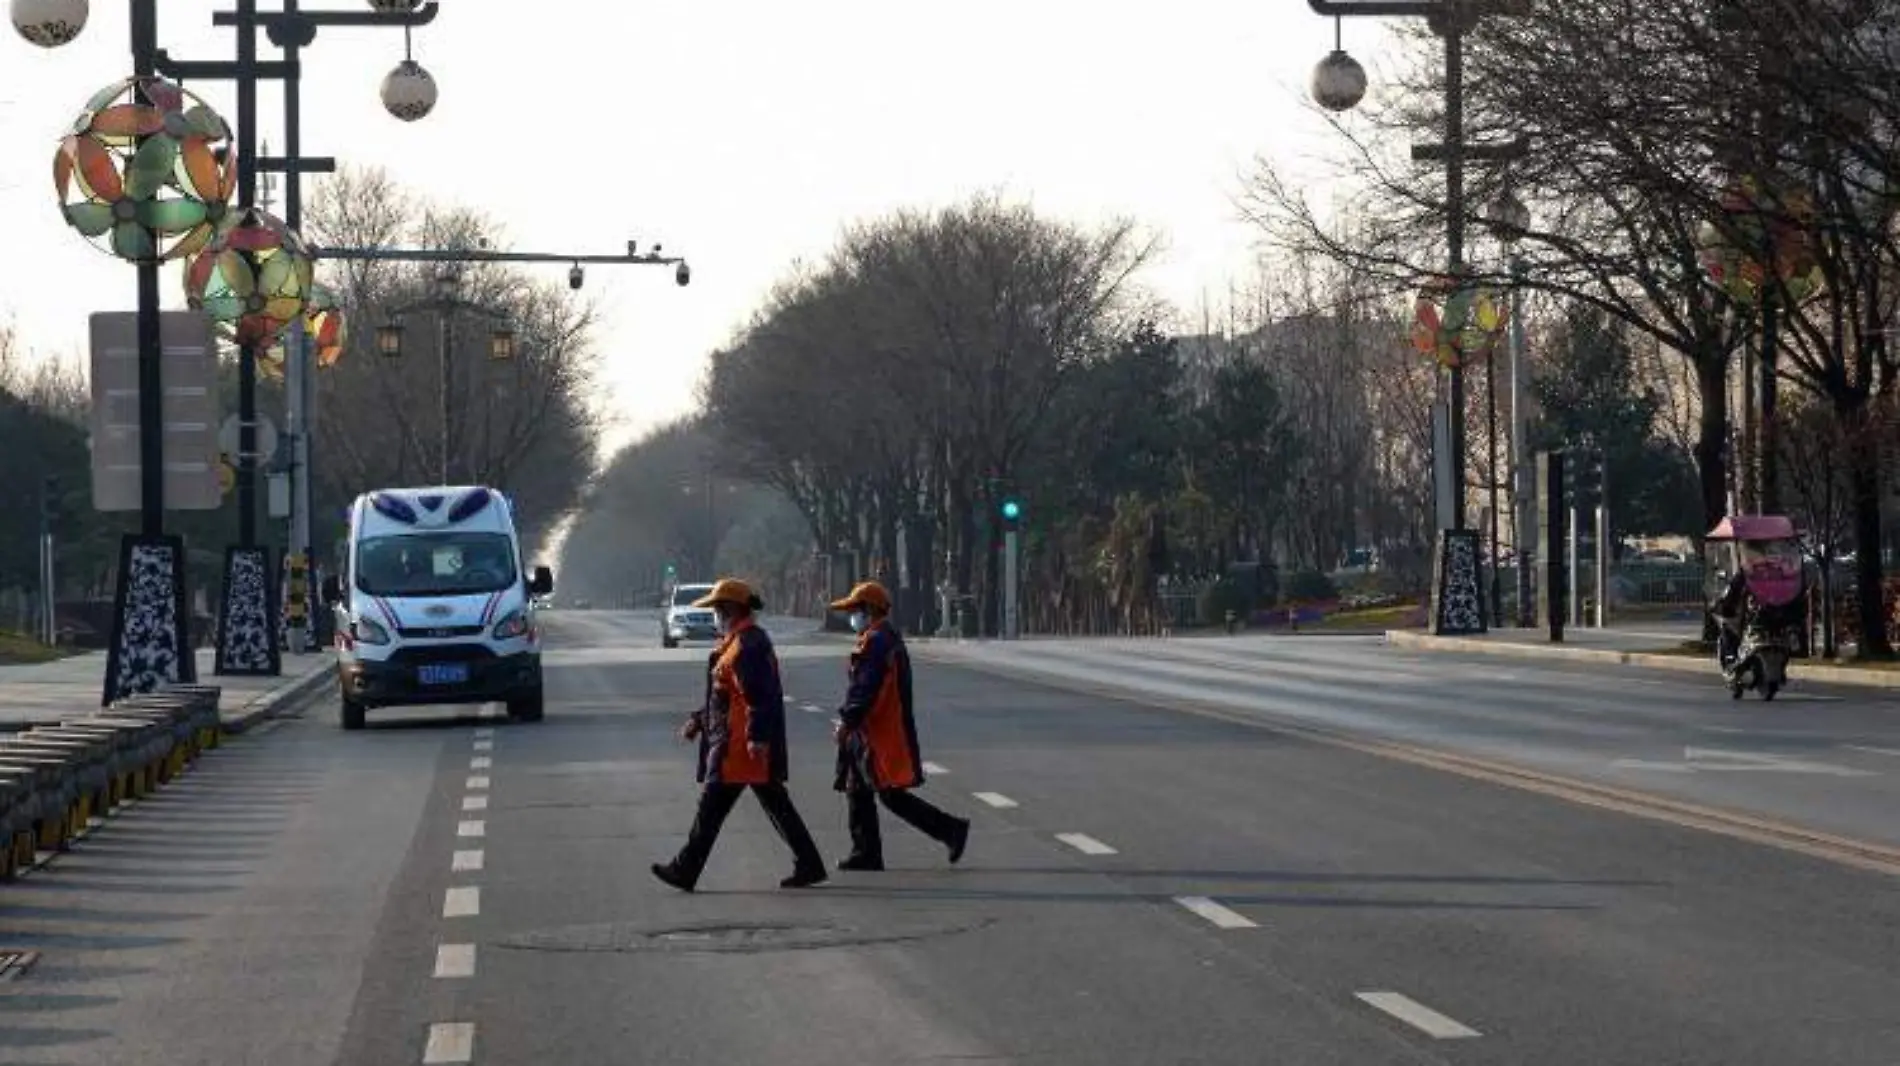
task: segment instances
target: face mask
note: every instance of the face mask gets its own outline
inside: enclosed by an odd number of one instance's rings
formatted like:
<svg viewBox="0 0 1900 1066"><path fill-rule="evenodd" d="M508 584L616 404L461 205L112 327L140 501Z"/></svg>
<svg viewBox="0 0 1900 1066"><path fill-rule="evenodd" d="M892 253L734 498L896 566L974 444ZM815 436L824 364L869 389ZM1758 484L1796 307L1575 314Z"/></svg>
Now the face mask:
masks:
<svg viewBox="0 0 1900 1066"><path fill-rule="evenodd" d="M851 632L856 633L860 633L864 632L864 627L869 624L869 620L865 618L863 611L851 611Z"/></svg>
<svg viewBox="0 0 1900 1066"><path fill-rule="evenodd" d="M715 632L721 635L728 634L730 627L730 620L728 615L723 612L715 612L714 623Z"/></svg>

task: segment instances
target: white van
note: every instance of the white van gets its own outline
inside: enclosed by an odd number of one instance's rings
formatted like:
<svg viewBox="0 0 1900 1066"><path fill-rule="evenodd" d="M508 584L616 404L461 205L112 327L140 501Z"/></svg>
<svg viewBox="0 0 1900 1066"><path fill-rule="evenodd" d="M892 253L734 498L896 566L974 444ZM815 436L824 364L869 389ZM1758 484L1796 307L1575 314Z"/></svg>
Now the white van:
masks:
<svg viewBox="0 0 1900 1066"><path fill-rule="evenodd" d="M524 575L511 505L504 494L482 486L382 489L358 497L350 507L347 554L342 575L324 580L323 597L336 613L336 642L343 729L361 729L368 710L376 707L504 702L512 718L538 722L543 714L540 638L533 601L552 591L552 575L545 566Z"/></svg>

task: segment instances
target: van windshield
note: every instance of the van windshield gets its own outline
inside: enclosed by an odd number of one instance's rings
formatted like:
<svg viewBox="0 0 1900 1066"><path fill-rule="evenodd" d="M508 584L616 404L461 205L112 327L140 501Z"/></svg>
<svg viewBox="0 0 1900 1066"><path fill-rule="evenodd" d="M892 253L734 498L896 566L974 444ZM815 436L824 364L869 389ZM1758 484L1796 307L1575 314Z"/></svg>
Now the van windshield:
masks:
<svg viewBox="0 0 1900 1066"><path fill-rule="evenodd" d="M519 581L510 539L501 533L444 531L367 538L359 543L355 569L356 587L373 596L410 597L479 594L500 591Z"/></svg>

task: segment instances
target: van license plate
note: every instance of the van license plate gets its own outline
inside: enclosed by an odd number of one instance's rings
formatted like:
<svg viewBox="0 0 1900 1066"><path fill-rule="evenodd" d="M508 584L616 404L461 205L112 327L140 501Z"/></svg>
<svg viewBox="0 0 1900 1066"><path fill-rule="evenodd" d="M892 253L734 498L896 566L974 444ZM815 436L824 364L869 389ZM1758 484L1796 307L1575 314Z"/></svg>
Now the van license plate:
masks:
<svg viewBox="0 0 1900 1066"><path fill-rule="evenodd" d="M466 683L469 678L469 669L467 664L437 664L423 665L418 668L418 682L423 685L444 685Z"/></svg>

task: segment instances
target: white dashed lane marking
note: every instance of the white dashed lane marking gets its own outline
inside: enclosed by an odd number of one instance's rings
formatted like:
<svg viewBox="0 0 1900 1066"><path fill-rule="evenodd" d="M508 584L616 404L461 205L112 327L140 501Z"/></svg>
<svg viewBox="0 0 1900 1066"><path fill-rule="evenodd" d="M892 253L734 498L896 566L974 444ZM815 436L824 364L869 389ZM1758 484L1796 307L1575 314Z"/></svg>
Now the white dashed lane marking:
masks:
<svg viewBox="0 0 1900 1066"><path fill-rule="evenodd" d="M474 730L473 736L477 739L485 739L494 737L494 731L493 727L481 727Z"/></svg>
<svg viewBox="0 0 1900 1066"><path fill-rule="evenodd" d="M493 751L494 740L476 740L473 745L473 750L478 751Z"/></svg>
<svg viewBox="0 0 1900 1066"><path fill-rule="evenodd" d="M470 795L464 797L462 801L462 810L467 812L487 810L488 805L488 797L484 795Z"/></svg>
<svg viewBox="0 0 1900 1066"><path fill-rule="evenodd" d="M469 767L472 770L489 770L492 766L492 759L487 756L476 756L471 759Z"/></svg>
<svg viewBox="0 0 1900 1066"><path fill-rule="evenodd" d="M443 944L438 946L434 975L438 979L453 979L470 978L475 974L476 949L474 944Z"/></svg>
<svg viewBox="0 0 1900 1066"><path fill-rule="evenodd" d="M473 775L468 777L465 783L465 788L471 791L483 790L490 787L490 778L482 775Z"/></svg>
<svg viewBox="0 0 1900 1066"><path fill-rule="evenodd" d="M459 823L456 836L464 838L479 838L485 836L485 822L480 820L464 820Z"/></svg>
<svg viewBox="0 0 1900 1066"><path fill-rule="evenodd" d="M807 713L820 714L824 712L818 705L807 703L800 708Z"/></svg>
<svg viewBox="0 0 1900 1066"><path fill-rule="evenodd" d="M1479 1037L1480 1033L1399 993L1386 991L1355 993L1356 998L1436 1039L1462 1039Z"/></svg>
<svg viewBox="0 0 1900 1066"><path fill-rule="evenodd" d="M485 853L481 850L459 850L454 852L452 859L452 872L470 872L483 870L485 863Z"/></svg>
<svg viewBox="0 0 1900 1066"><path fill-rule="evenodd" d="M1232 929L1257 928L1257 923L1238 913L1206 897L1190 896L1192 897L1176 897L1174 902L1219 928Z"/></svg>
<svg viewBox="0 0 1900 1066"><path fill-rule="evenodd" d="M1057 839L1084 854L1093 855L1113 855L1118 853L1116 849L1087 835L1078 833L1057 834Z"/></svg>
<svg viewBox="0 0 1900 1066"><path fill-rule="evenodd" d="M473 1023L458 1022L454 1023L434 1023L430 1027L422 1061L425 1066L441 1066L471 1062L476 1028Z"/></svg>
<svg viewBox="0 0 1900 1066"><path fill-rule="evenodd" d="M924 770L927 774L944 775L950 772L948 769L940 764L930 761L926 761L922 764Z"/></svg>
<svg viewBox="0 0 1900 1066"><path fill-rule="evenodd" d="M976 799L994 808L1002 809L1015 808L1019 806L1016 801L1005 795L993 792L977 792L973 794Z"/></svg>
<svg viewBox="0 0 1900 1066"><path fill-rule="evenodd" d="M445 894L443 913L444 918L474 917L480 913L480 889L476 886L459 886L449 888Z"/></svg>

